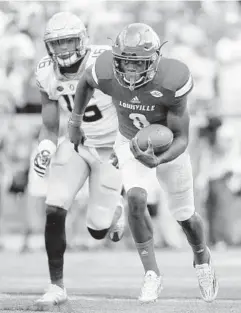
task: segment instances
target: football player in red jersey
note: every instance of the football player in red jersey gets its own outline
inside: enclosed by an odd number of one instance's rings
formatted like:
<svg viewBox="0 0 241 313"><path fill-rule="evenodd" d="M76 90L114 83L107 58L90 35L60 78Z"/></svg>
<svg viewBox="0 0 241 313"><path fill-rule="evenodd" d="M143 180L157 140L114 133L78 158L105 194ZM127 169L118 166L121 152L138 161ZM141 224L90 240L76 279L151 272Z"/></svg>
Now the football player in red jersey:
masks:
<svg viewBox="0 0 241 313"><path fill-rule="evenodd" d="M77 88L74 108L69 123L69 129L70 141L75 144L79 144L83 138L82 121L84 110L95 88L99 88L103 92L111 96L116 107L119 121L119 131L115 144L115 151L118 158L129 207L129 223L145 272L144 282L139 299L143 302L149 302L157 299L162 286L162 281L156 260L153 245L153 232L150 218L146 213L147 201L152 179L156 176L160 184L166 191L171 212L181 226L194 253L194 264L202 297L207 302L213 301L216 297L218 290L218 284L211 261L210 251L206 245L205 234L202 219L195 211L194 202L192 169L189 155L187 151L189 132L189 115L187 107L187 97L193 86L192 78L187 66L179 61L162 57L160 39L153 29L146 24L134 23L124 28L117 37L111 51L103 52L97 59L94 65L86 70L85 74L80 78ZM143 152L138 147L135 136L140 129L154 123L159 123L170 128L174 135L173 143L168 150L159 155L154 154L151 141L147 150Z"/></svg>

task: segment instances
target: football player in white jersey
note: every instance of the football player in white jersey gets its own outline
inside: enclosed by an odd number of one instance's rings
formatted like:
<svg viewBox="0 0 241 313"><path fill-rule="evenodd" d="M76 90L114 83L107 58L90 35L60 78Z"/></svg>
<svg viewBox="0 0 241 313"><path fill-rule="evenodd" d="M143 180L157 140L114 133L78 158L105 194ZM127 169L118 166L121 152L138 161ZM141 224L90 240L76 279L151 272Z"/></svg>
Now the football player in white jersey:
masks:
<svg viewBox="0 0 241 313"><path fill-rule="evenodd" d="M119 171L107 161L115 139L117 127L117 121L116 112L111 98L96 90L84 115L84 125L86 137L84 146L74 147L67 138L58 144L58 138L60 114L60 106L71 113L77 83L83 70L92 63L99 54L109 47L93 46L87 47L87 33L84 25L78 17L68 12L61 12L54 15L47 23L44 40L49 55L39 62L36 71L37 84L40 90L42 103L42 126L39 138L38 152L34 160L34 169L39 176L43 177L48 173L48 184L46 200L47 207L46 212L45 240L51 283L49 289L36 303L44 305L60 304L67 300L67 295L63 280L63 264L66 245L65 225L66 215L76 196L83 186L88 178L89 184L89 195L87 218L86 224L89 232L96 239L102 239L108 234L113 241L117 241L122 237L124 229L123 217L124 210L120 203L120 195L122 184Z"/></svg>

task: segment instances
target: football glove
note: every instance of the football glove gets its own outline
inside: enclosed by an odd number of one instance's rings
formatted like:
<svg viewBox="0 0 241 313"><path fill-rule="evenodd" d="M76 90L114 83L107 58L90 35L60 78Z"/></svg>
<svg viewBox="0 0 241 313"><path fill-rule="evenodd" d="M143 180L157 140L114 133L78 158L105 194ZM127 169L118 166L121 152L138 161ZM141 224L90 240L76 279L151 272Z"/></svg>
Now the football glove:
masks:
<svg viewBox="0 0 241 313"><path fill-rule="evenodd" d="M45 140L41 141L38 147L38 152L34 159L34 169L37 174L41 177L44 177L46 173L46 171L50 163L51 158L53 154L54 154L56 150L56 146L55 145L52 141L48 140Z"/></svg>

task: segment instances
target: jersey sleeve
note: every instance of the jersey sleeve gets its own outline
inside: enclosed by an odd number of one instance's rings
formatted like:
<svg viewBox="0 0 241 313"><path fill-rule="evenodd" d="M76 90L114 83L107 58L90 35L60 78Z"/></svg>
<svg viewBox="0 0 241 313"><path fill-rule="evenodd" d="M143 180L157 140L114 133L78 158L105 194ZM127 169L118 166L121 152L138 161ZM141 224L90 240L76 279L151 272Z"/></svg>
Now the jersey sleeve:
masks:
<svg viewBox="0 0 241 313"><path fill-rule="evenodd" d="M88 60L86 64L86 68L88 69L88 78L93 78L90 80L93 80L98 86L98 78L96 72L96 62L101 55L106 51L111 50L111 46L105 45L92 45L88 47L90 52ZM99 62L98 60L97 64Z"/></svg>
<svg viewBox="0 0 241 313"><path fill-rule="evenodd" d="M93 66L92 71L93 78L95 78L98 82L101 80L107 80L112 78L113 71L112 66L112 51L108 50L104 52L96 59L96 61Z"/></svg>
<svg viewBox="0 0 241 313"><path fill-rule="evenodd" d="M188 70L187 76L186 74L185 81L183 78L182 85L183 86L178 86L177 90L176 88L175 97L176 99L179 98L183 97L190 93L193 88L193 79L191 74Z"/></svg>
<svg viewBox="0 0 241 313"><path fill-rule="evenodd" d="M48 79L50 70L53 64L51 59L48 57L43 57L37 65L35 71L36 84L39 90L48 94Z"/></svg>
<svg viewBox="0 0 241 313"><path fill-rule="evenodd" d="M113 76L112 59L112 51L105 51L98 57L92 67L91 74L93 80L97 85L99 90L106 94L111 95L112 83Z"/></svg>
<svg viewBox="0 0 241 313"><path fill-rule="evenodd" d="M164 64L163 68L164 70L162 71L164 78L162 81L162 86L164 89L168 99L172 102L177 102L182 98L188 95L191 91L193 87L193 79L189 69L185 64L180 61L173 59L167 59Z"/></svg>

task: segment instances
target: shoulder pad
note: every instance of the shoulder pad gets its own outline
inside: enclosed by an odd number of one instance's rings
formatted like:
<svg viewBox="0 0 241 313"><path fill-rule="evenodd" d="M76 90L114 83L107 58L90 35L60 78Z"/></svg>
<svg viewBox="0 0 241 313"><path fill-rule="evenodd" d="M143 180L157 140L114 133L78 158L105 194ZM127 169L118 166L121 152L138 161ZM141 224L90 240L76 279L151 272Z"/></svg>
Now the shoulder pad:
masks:
<svg viewBox="0 0 241 313"><path fill-rule="evenodd" d="M112 51L108 50L108 51L103 52L96 60L94 67L95 73L98 81L99 80L107 80L112 78L113 77L113 73L112 60L113 60Z"/></svg>
<svg viewBox="0 0 241 313"><path fill-rule="evenodd" d="M157 78L163 89L170 93L176 98L182 97L188 94L192 90L193 86L193 80L190 72L188 67L183 63L180 60L163 58L159 61L158 72Z"/></svg>
<svg viewBox="0 0 241 313"><path fill-rule="evenodd" d="M47 92L48 80L48 78L53 70L53 63L52 59L48 56L47 56L43 58L42 58L38 64L35 71L36 83L38 88L42 91L43 91Z"/></svg>

